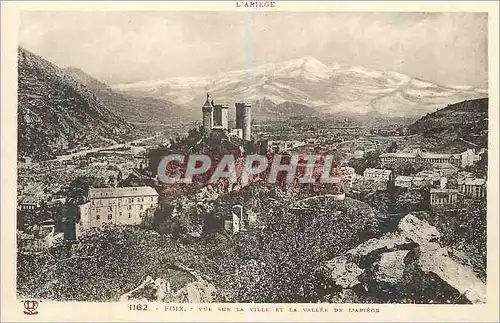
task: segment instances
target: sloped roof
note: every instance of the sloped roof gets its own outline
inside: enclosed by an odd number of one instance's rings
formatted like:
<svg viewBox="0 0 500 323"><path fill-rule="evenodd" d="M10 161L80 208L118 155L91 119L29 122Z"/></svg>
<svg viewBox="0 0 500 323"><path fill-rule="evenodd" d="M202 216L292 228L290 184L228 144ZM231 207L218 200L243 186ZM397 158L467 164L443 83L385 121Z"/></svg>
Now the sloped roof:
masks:
<svg viewBox="0 0 500 323"><path fill-rule="evenodd" d="M212 108L213 106L209 99L210 97L208 93L207 92L207 97L205 102L203 106L203 107Z"/></svg>
<svg viewBox="0 0 500 323"><path fill-rule="evenodd" d="M374 173L386 175L389 175L393 172L390 170L384 169L368 168L363 172Z"/></svg>
<svg viewBox="0 0 500 323"><path fill-rule="evenodd" d="M466 178L463 183L463 184L468 185L481 186L485 184L486 182L486 180L482 178Z"/></svg>
<svg viewBox="0 0 500 323"><path fill-rule="evenodd" d="M141 187L131 187L109 188L93 188L89 189L89 198L103 198L124 197L147 196L158 196L158 194L154 188L147 186Z"/></svg>

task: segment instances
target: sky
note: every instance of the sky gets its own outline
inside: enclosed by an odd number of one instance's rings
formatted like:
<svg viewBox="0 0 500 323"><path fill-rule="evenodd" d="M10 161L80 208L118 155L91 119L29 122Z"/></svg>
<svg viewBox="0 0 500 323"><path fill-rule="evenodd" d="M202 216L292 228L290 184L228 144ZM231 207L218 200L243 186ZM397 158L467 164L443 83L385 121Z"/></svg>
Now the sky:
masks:
<svg viewBox="0 0 500 323"><path fill-rule="evenodd" d="M280 62L311 55L329 66L335 63L360 66L380 70L390 70L442 84L486 86L488 80L487 57L487 34L488 18L486 13L398 13L252 12L129 12L42 11L21 13L18 44L62 67L76 67L109 84L187 76L206 76L232 70L239 70L262 64Z"/></svg>

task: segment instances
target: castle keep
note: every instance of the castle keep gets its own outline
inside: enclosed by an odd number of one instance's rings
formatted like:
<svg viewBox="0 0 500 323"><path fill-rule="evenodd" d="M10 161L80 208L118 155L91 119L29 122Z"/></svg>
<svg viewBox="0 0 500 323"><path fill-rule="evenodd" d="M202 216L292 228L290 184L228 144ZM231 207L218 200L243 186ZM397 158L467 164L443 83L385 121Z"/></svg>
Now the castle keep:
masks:
<svg viewBox="0 0 500 323"><path fill-rule="evenodd" d="M207 97L202 109L203 117L202 117L204 133L209 134L213 129L221 130L245 140L250 141L251 139L251 104L245 103L235 103L236 113L236 127L233 129L229 129L228 122L228 112L229 106L221 104L214 104L214 101L209 99L211 98L207 92Z"/></svg>

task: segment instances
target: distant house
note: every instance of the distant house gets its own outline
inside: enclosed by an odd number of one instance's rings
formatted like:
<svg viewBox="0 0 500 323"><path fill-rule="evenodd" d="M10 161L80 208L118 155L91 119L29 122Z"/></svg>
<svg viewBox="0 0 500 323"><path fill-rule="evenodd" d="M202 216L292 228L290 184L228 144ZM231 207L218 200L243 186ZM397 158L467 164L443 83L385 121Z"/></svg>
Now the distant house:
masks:
<svg viewBox="0 0 500 323"><path fill-rule="evenodd" d="M41 207L41 203L40 199L33 197L29 196L22 200L22 201L20 204L20 209L24 211L29 210L35 210Z"/></svg>
<svg viewBox="0 0 500 323"><path fill-rule="evenodd" d="M355 150L352 157L355 159L363 158L365 153L363 150Z"/></svg>
<svg viewBox="0 0 500 323"><path fill-rule="evenodd" d="M395 178L394 185L396 187L411 188L413 189L418 188L416 189L431 185L432 181L431 179L425 178L421 176L398 176Z"/></svg>
<svg viewBox="0 0 500 323"><path fill-rule="evenodd" d="M276 140L271 140L273 141L268 141L268 151L277 153L278 152L285 152L293 149L298 147L306 145L306 142L302 141L296 141Z"/></svg>
<svg viewBox="0 0 500 323"><path fill-rule="evenodd" d="M247 222L246 219L243 219L243 207L240 205L234 205L231 210L231 217L228 219L224 221L224 229L234 235L235 234L239 233L241 231L245 231Z"/></svg>
<svg viewBox="0 0 500 323"><path fill-rule="evenodd" d="M459 192L458 189L439 189L431 188L430 191L430 206L434 208L443 207L451 207L457 205L459 201L458 196Z"/></svg>
<svg viewBox="0 0 500 323"><path fill-rule="evenodd" d="M459 169L455 166L448 163L443 163L439 164L433 164L432 167L433 171L437 172L440 176L442 176L447 177L447 178L456 174L459 172Z"/></svg>
<svg viewBox="0 0 500 323"><path fill-rule="evenodd" d="M140 155L136 155L134 156L133 157L134 167L138 169L143 169L148 167L148 163L149 161L147 157L148 156Z"/></svg>
<svg viewBox="0 0 500 323"><path fill-rule="evenodd" d="M242 205L237 204L233 206L231 210L231 215L224 222L224 229L228 232L234 235L238 233L248 231L252 227L256 228L259 226L258 223L257 214L249 210L245 213Z"/></svg>
<svg viewBox="0 0 500 323"><path fill-rule="evenodd" d="M230 129L229 131L229 135L232 136L240 138L244 137L243 136L243 129Z"/></svg>
<svg viewBox="0 0 500 323"><path fill-rule="evenodd" d="M416 177L418 177L422 178L425 182L425 184L427 184L433 187L438 188L444 188L446 185L448 181L447 177L443 176L438 172L434 170L424 170L416 174Z"/></svg>
<svg viewBox="0 0 500 323"><path fill-rule="evenodd" d="M23 168L28 167L30 166L32 162L32 158L30 157L21 157L18 161L18 168Z"/></svg>
<svg viewBox="0 0 500 323"><path fill-rule="evenodd" d="M363 177L367 178L365 179L370 179L382 181L386 181L386 182L392 179L392 174L394 173L390 170L382 169L371 168L367 168L363 173Z"/></svg>
<svg viewBox="0 0 500 323"><path fill-rule="evenodd" d="M459 192L464 195L471 198L476 199L481 199L486 197L486 180L481 178L466 178L462 180L459 180L458 184Z"/></svg>
<svg viewBox="0 0 500 323"><path fill-rule="evenodd" d="M394 186L399 187L407 188L411 188L412 184L412 177L410 176L397 176L395 179Z"/></svg>

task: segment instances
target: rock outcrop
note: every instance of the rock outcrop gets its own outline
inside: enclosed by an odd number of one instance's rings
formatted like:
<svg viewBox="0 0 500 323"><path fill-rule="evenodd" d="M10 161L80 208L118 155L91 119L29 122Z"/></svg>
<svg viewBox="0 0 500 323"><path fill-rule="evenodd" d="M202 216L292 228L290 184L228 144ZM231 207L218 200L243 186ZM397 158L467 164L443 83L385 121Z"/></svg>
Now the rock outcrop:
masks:
<svg viewBox="0 0 500 323"><path fill-rule="evenodd" d="M174 291L168 279L162 278L158 278L154 280L151 276L147 276L145 280L138 286L134 289L120 296L119 301L137 300L179 303L210 303L216 301L217 293L217 289L200 275L195 271L181 264L176 264L176 267L183 271L187 272L193 276L195 280L187 283L184 287Z"/></svg>
<svg viewBox="0 0 500 323"><path fill-rule="evenodd" d="M457 262L450 257L447 249L442 247L439 243L440 233L436 228L412 214L408 214L399 222L397 231L378 238L367 240L344 254L326 262L318 272L336 287L335 291L346 289L359 289L375 294L380 298L400 297L417 298L416 302L425 302L430 298L429 302L447 302L486 303L486 286L474 273L472 269Z"/></svg>

